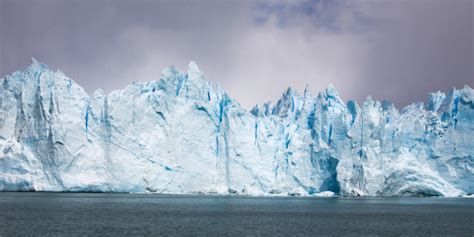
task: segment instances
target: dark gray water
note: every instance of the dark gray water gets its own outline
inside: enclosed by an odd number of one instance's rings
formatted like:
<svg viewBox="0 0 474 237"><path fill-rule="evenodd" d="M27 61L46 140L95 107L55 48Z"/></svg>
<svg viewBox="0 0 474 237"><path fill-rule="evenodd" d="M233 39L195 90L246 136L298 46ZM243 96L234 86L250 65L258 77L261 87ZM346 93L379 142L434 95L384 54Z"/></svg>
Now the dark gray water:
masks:
<svg viewBox="0 0 474 237"><path fill-rule="evenodd" d="M422 198L263 198L206 196L175 196L124 194L62 193L0 193L0 236L25 235L114 235L228 235L263 235L267 236L340 235L438 235L474 236L474 199Z"/></svg>

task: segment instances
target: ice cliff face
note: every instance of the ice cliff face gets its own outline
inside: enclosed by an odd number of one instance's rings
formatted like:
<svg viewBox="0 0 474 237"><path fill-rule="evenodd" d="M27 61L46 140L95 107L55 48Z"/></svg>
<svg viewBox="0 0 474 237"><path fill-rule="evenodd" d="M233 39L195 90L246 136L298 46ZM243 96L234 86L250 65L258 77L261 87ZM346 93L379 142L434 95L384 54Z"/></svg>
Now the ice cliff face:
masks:
<svg viewBox="0 0 474 237"><path fill-rule="evenodd" d="M359 106L355 101L344 103L332 86L315 96L306 91L301 96L289 88L275 105L265 104L248 112L221 89L204 80L202 73L192 61L186 74L170 68L164 70L160 80L144 84L136 83L106 96L100 89L90 96L80 86L60 72L54 72L35 60L26 71L14 73L0 80L0 190L137 192L242 194L255 195L327 195L331 192L342 195L391 196L456 196L474 193L474 90L467 86L460 90L453 89L448 95L440 92L430 94L427 105L418 102L399 111L389 102L380 102L369 99Z"/></svg>

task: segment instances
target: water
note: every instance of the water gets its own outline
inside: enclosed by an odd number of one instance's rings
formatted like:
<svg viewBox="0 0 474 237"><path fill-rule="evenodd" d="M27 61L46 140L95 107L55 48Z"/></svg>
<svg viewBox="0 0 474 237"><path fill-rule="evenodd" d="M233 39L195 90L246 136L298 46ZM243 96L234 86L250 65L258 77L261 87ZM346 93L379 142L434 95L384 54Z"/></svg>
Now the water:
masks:
<svg viewBox="0 0 474 237"><path fill-rule="evenodd" d="M0 193L0 236L25 235L140 235L198 235L202 236L217 235L263 235L267 236L340 235L439 235L474 236L474 199L423 198L263 198L208 196L172 196L137 194L57 193Z"/></svg>

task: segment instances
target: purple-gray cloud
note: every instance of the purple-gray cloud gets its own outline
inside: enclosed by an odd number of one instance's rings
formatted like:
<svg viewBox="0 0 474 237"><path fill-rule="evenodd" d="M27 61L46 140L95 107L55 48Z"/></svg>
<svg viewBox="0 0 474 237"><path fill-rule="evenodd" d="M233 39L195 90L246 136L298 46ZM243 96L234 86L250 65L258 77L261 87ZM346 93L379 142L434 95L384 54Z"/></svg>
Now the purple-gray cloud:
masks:
<svg viewBox="0 0 474 237"><path fill-rule="evenodd" d="M277 99L286 87L291 86L301 91L307 83L313 91L321 91L331 82L345 99L354 98L361 103L369 94L378 99L390 99L400 106L427 98L427 92L474 84L473 5L471 0L390 1L329 1L325 0L309 1L182 1L120 0L116 1L0 0L0 76L26 68L32 55L54 69L60 69L91 93L99 87L107 91L123 88L132 81L146 81L158 79L163 68L173 65L184 70L189 60L195 60L210 80L218 83L247 108L255 104Z"/></svg>

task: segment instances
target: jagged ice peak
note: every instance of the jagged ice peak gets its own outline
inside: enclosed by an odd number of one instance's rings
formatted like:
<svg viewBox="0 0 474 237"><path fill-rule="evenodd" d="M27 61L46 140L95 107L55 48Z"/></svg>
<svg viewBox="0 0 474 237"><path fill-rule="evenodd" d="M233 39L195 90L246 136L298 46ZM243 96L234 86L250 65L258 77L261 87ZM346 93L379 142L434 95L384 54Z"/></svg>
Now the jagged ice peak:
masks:
<svg viewBox="0 0 474 237"><path fill-rule="evenodd" d="M417 103L407 106L399 112L391 102L368 99L359 106L353 99L345 104L332 84L313 97L307 87L302 96L290 87L275 104L266 103L247 112L220 87L205 80L196 63L190 62L186 74L171 67L163 70L160 80L146 83L133 83L126 88L105 94L100 88L91 95L61 72L53 72L33 58L32 63L25 72L17 72L0 79L0 191L83 191L106 192L139 192L191 194L286 195L401 196L461 196L474 194L474 144L474 91L467 84L462 90L454 89L447 94L440 92L431 93L427 104Z"/></svg>

